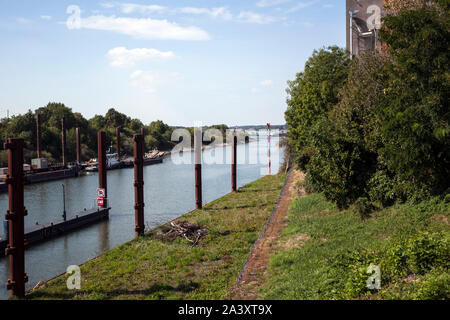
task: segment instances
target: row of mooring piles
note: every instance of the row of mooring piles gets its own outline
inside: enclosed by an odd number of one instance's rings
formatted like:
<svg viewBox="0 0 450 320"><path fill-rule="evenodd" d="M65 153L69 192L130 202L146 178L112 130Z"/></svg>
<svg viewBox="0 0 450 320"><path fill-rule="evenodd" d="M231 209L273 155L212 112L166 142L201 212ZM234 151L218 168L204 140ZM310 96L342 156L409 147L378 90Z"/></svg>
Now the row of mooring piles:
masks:
<svg viewBox="0 0 450 320"><path fill-rule="evenodd" d="M202 209L203 204L202 201L202 132L201 128L194 128L194 159L195 181L195 209ZM233 136L231 150L231 186L232 192L237 191L237 138L236 131L234 131Z"/></svg>
<svg viewBox="0 0 450 320"><path fill-rule="evenodd" d="M61 122L61 138L62 146L61 144L62 152L62 164L65 168L68 162L67 151L67 141L66 126L65 117L62 117ZM41 117L38 112L36 115L36 146L37 158L42 160L42 153L41 130ZM81 157L81 147L80 128L76 128L76 159L77 163L80 164L82 160Z"/></svg>
<svg viewBox="0 0 450 320"><path fill-rule="evenodd" d="M8 221L8 244L5 250L5 254L9 257L10 273L9 278L6 284L6 289L10 291L10 296L23 297L25 294L25 285L28 280L25 270L25 249L27 245L25 238L24 218L28 214L24 206L24 189L25 177L23 169L24 159L24 139L8 139L3 148L8 151L8 173L5 182L8 186L9 207L4 219ZM105 195L105 200L102 207L107 209L107 187L106 164L106 136L104 132L98 132L98 139L99 179L99 188L104 189ZM38 131L40 128L40 118L37 117ZM64 129L64 119L62 122Z"/></svg>
<svg viewBox="0 0 450 320"><path fill-rule="evenodd" d="M25 285L28 280L25 270L25 250L26 246L24 226L24 218L27 214L24 204L24 182L25 178L23 168L24 158L23 154L24 144L24 139L8 139L3 148L8 151L8 174L5 182L8 186L9 208L5 216L8 222L8 244L4 254L9 255L10 274L6 287L11 296L21 297L25 296ZM134 207L135 213L135 232L137 237L143 235L145 231L144 208L144 185L143 172L145 131L141 128L141 133L133 136L134 152L134 177L135 203ZM101 192L103 202L97 206L108 209L108 202L106 156L106 133L101 131L97 135L98 143L98 187ZM197 209L202 209L202 178L201 174L202 158L202 129L196 128L194 135L195 184L195 204ZM234 132L232 143L232 165L231 169L232 191L237 191L236 166L237 162L237 138ZM40 117L36 118L38 130L40 130ZM77 149L79 149L79 130L77 130ZM61 126L65 128L64 119Z"/></svg>
<svg viewBox="0 0 450 320"><path fill-rule="evenodd" d="M67 166L68 161L67 152L67 140L65 116L61 118L61 144L62 164L64 167ZM37 158L40 159L42 158L41 124L41 116L38 112L36 115L36 146ZM76 142L76 161L79 166L82 162L81 151L81 132L79 127L75 128ZM121 150L121 140L120 136L122 129L121 127L116 127L116 145L117 159L120 160ZM145 129L142 127L140 132L145 141Z"/></svg>

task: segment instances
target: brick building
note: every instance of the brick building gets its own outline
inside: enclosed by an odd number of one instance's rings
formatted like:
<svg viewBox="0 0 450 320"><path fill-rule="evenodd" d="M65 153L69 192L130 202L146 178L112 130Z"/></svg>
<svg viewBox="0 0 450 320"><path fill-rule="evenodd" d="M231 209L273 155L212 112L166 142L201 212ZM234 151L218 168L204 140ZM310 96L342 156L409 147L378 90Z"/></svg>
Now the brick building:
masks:
<svg viewBox="0 0 450 320"><path fill-rule="evenodd" d="M373 51L380 46L378 39L378 31L381 26L381 18L384 14L383 5L383 0L346 0L346 12L347 22L346 26L347 34L347 50L355 56L359 56L360 53L364 51Z"/></svg>

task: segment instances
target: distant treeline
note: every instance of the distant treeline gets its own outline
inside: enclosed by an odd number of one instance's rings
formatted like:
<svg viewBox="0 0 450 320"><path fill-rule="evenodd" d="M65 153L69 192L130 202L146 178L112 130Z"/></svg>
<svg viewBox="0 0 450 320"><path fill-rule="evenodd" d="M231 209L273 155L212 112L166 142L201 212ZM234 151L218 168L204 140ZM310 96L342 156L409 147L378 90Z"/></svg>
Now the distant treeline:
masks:
<svg viewBox="0 0 450 320"><path fill-rule="evenodd" d="M62 148L61 119L65 117L67 151L68 161L76 161L76 128L80 128L81 142L81 151L82 161L97 157L97 132L101 130L106 132L107 145L112 147L111 151L115 152L116 128L120 126L121 154L131 155L133 151L132 136L139 133L142 127L145 131L145 150L157 149L163 151L170 150L177 142L171 141L173 128L161 121L154 121L147 125L143 124L139 119L133 119L126 115L117 111L112 107L104 116L96 115L90 119L85 119L81 113L75 112L61 103L49 103L48 105L33 111L29 110L26 114L0 119L0 137L3 141L9 138L23 138L27 144L24 152L25 162L29 164L32 159L37 157L36 138L36 115L40 114L41 124L41 140L42 156L48 158L50 162L57 163L62 161ZM0 166L7 166L7 151L1 150L0 155ZM229 128L225 125L212 126L224 132ZM192 136L194 129L188 128Z"/></svg>

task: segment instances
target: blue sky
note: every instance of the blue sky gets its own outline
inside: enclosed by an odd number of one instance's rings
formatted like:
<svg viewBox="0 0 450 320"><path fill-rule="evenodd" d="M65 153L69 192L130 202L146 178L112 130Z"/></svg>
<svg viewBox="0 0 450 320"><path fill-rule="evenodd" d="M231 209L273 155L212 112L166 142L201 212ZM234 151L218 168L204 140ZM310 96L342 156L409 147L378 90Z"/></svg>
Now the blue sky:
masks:
<svg viewBox="0 0 450 320"><path fill-rule="evenodd" d="M0 0L0 117L5 117L7 108L14 115L46 105L49 101L60 102L89 118L97 114L104 114L111 106L146 123L159 119L171 125L192 125L197 121L207 124L225 123L229 125L262 124L269 122L276 124L284 123L286 81L295 78L295 74L303 69L306 60L315 48L336 44L345 46L345 0L255 0L245 1L225 0L192 1L172 0L147 1L129 0L125 1L59 0ZM77 7L82 11L77 19Z"/></svg>

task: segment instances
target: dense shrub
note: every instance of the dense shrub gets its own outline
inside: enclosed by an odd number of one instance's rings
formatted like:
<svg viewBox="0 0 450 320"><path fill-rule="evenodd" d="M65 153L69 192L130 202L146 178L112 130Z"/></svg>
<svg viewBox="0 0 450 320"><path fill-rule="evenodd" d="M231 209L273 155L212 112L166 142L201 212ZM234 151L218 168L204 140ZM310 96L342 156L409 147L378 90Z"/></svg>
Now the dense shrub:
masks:
<svg viewBox="0 0 450 320"><path fill-rule="evenodd" d="M389 54L378 52L361 56L350 63L337 48L315 51L305 67L305 72L298 74L295 81L289 82L287 120L292 151L300 168L305 171L314 190L321 192L341 208L345 208L361 197L388 207L397 201L420 201L432 195L445 194L450 190L450 109L448 104L449 80L449 11L448 1L415 1L413 6L397 7L400 11L386 17L380 34ZM396 6L397 2L393 1L389 4Z"/></svg>
<svg viewBox="0 0 450 320"><path fill-rule="evenodd" d="M384 24L379 36L387 45L391 59L384 70L389 76L386 85L386 97L378 106L377 116L380 120L384 146L380 149L389 169L404 180L413 182L418 189L429 189L433 193L440 193L450 187L450 110L448 105L450 84L449 79L450 53L448 49L450 44L448 7L425 6L418 10L403 11L394 16L387 16L384 20Z"/></svg>
<svg viewBox="0 0 450 320"><path fill-rule="evenodd" d="M341 298L352 299L376 293L383 297L393 299L448 299L450 293L448 280L450 279L450 233L435 233L423 232L409 238L391 241L384 252L368 252L364 250L350 252L339 260L343 267L348 271L348 277L345 282L345 289L339 294ZM381 290L372 290L367 287L368 269L372 265L380 266L381 276ZM397 286L397 290L392 289Z"/></svg>
<svg viewBox="0 0 450 320"><path fill-rule="evenodd" d="M367 184L376 170L378 161L377 150L381 145L377 121L374 114L379 97L383 92L383 75L379 73L385 62L385 58L377 55L368 54L355 61L351 66L347 80L340 92L340 100L326 116L322 116L310 129L309 134L310 161L306 166L307 172L315 188L326 195L328 199L337 203L340 208L346 207L360 197L367 197Z"/></svg>
<svg viewBox="0 0 450 320"><path fill-rule="evenodd" d="M345 208L359 197L364 195L365 185L373 172L374 167L375 156L368 151L363 145L351 141L344 136L336 134L335 124L323 116L311 129L311 133L314 137L311 141L311 146L314 151L309 162L306 167L308 176L317 192L323 192L327 199L334 201L341 208Z"/></svg>
<svg viewBox="0 0 450 320"><path fill-rule="evenodd" d="M328 112L338 101L338 95L339 91L346 79L350 61L347 57L345 50L334 46L314 52L306 63L304 71L297 74L296 79L292 81L288 81L288 87L287 91L288 95L287 103L288 107L285 116L289 129L288 135L290 139L291 147L293 153L296 161L300 168L304 169L310 158L310 150L308 141L309 131L311 127L320 117Z"/></svg>
<svg viewBox="0 0 450 320"><path fill-rule="evenodd" d="M374 205L368 198L364 197L361 197L356 200L354 204L355 208L356 211L363 220L369 218L371 213L377 209Z"/></svg>

